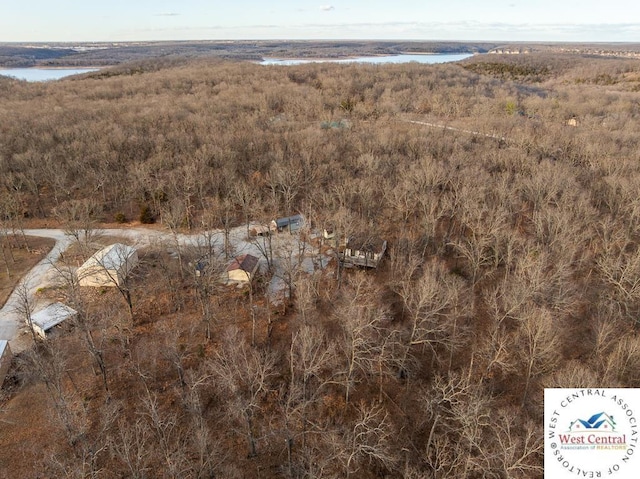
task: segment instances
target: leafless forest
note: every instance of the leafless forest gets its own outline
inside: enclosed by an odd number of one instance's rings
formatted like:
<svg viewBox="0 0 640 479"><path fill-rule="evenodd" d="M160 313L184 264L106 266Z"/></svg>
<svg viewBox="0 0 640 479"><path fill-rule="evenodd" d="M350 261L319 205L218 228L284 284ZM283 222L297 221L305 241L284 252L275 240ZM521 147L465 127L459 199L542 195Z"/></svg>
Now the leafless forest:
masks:
<svg viewBox="0 0 640 479"><path fill-rule="evenodd" d="M269 271L248 291L218 284L214 274L195 277L189 262L202 253L185 250L169 256L166 245L148 248L128 286L129 305L117 291L80 289L72 282L41 293L64 299L81 313L66 333L21 353L15 360L0 399L0 478L82 478L530 478L542 476L542 392L544 387L640 386L640 339L636 330L640 306L640 158L640 62L632 60L530 54L477 56L461 64L376 66L324 64L284 67L220 61L172 61L129 64L68 80L36 85L0 78L0 221L9 228L43 225L88 231L103 223L155 223L152 228L198 233L302 212L316 230L331 226L339 237L374 234L389 241L386 257L378 269L337 271L335 263L309 274L293 266L287 277L292 295L284 305L270 305L263 291ZM77 255L90 255L79 238Z"/></svg>

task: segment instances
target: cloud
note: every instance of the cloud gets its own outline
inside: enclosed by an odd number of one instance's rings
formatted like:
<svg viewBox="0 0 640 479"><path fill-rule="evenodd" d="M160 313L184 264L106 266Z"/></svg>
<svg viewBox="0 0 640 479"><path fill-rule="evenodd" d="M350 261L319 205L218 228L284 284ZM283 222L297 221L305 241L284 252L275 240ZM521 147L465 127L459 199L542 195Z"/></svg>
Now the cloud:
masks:
<svg viewBox="0 0 640 479"><path fill-rule="evenodd" d="M335 7L332 5L321 5L320 8L320 10L328 12L329 11L335 10Z"/></svg>
<svg viewBox="0 0 640 479"><path fill-rule="evenodd" d="M286 25L278 24L250 24L186 26L167 28L136 29L119 33L117 39L173 40L171 39L245 40L249 39L272 40L293 39L304 40L333 38L359 40L365 39L380 40L469 41L554 41L577 42L636 42L640 35L640 23L595 24L545 23L523 23L515 24L496 22L463 21L447 22L417 22L392 21L388 22L327 22L299 23Z"/></svg>
<svg viewBox="0 0 640 479"><path fill-rule="evenodd" d="M174 16L178 16L182 15L180 13L172 12L165 12L161 13L158 13L153 16L170 17Z"/></svg>

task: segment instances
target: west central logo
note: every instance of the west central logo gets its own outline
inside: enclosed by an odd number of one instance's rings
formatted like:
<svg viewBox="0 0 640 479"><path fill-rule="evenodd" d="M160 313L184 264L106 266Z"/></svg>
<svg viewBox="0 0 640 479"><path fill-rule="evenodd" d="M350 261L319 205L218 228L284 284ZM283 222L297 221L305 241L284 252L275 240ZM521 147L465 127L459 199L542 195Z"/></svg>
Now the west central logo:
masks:
<svg viewBox="0 0 640 479"><path fill-rule="evenodd" d="M570 423L566 434L558 434L562 448L576 448L581 449L587 446L624 446L626 443L626 435L616 432L616 423L613 417L604 412L600 412L591 416L587 420L578 418Z"/></svg>
<svg viewBox="0 0 640 479"><path fill-rule="evenodd" d="M568 432L572 433L577 432L594 432L598 431L607 432L615 432L616 423L611 415L610 417L607 413L601 412L591 416L588 420L578 419L575 420L570 423Z"/></svg>

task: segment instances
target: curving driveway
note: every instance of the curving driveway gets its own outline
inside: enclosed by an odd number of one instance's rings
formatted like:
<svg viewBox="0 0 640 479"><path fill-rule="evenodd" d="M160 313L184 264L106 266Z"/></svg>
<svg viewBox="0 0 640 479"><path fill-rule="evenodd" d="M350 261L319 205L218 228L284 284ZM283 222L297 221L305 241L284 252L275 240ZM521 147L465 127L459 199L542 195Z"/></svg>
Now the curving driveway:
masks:
<svg viewBox="0 0 640 479"><path fill-rule="evenodd" d="M60 256L75 240L60 229L25 229L25 234L29 236L44 237L54 239L55 244L51 251L22 278L6 302L0 310L0 339L9 339L12 351L17 352L23 350L27 342L20 340L19 333L26 330L24 323L24 317L16 310L21 306L20 293L26 290L34 310L40 309L36 296L37 289L45 284L52 271L52 266ZM153 237L163 238L168 234L140 228L133 229L114 229L96 230L97 234L124 236L135 240L135 242L141 245L150 243Z"/></svg>
<svg viewBox="0 0 640 479"><path fill-rule="evenodd" d="M12 351L17 353L29 346L30 338L19 333L27 331L23 317L17 310L21 302L19 292L26 290L34 312L45 306L38 303L36 293L39 287L50 284L54 271L53 266L63 252L74 242L74 238L67 235L62 229L26 229L25 235L55 239L56 243L50 252L22 278L0 311L0 338L9 340ZM144 247L160 241L165 242L169 247L205 245L207 241L211 241L215 247L222 247L224 235L220 230L206 236L202 234L186 235L182 234L174 235L169 232L140 228L129 228L125 229L94 229L95 235L123 237L129 239L135 246ZM266 262L259 248L247 238L247 224L230 230L230 241L234 255L249 253L259 258L263 269ZM277 301L284 293L285 285L281 278L285 260L274 261L275 271L268 289L272 301ZM302 269L309 273L313 272L315 265L311 258L314 254L314 248L309 245L302 250L306 252L302 262ZM330 258L326 258L319 263L321 268L325 268Z"/></svg>

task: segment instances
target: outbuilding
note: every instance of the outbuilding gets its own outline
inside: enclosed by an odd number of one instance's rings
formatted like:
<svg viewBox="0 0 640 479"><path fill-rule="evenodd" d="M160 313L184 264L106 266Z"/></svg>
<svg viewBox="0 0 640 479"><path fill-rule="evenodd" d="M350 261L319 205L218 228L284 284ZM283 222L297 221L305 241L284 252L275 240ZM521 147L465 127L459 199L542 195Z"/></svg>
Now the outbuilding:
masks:
<svg viewBox="0 0 640 479"><path fill-rule="evenodd" d="M359 266L371 268L377 268L377 267L385 252L387 247L387 242L376 236L361 235L350 237L346 244L340 252L339 257L343 265L347 267Z"/></svg>
<svg viewBox="0 0 640 479"><path fill-rule="evenodd" d="M258 258L249 254L245 254L235 258L227 268L228 282L246 283L251 281L258 270L259 262Z"/></svg>
<svg viewBox="0 0 640 479"><path fill-rule="evenodd" d="M12 359L12 355L8 340L0 340L0 387L1 387L8 371Z"/></svg>
<svg viewBox="0 0 640 479"><path fill-rule="evenodd" d="M92 255L77 271L77 277L80 286L90 286L94 287L113 286L120 286L124 284L125 279L130 272L138 264L138 257L136 249L130 246L118 243L106 247Z"/></svg>
<svg viewBox="0 0 640 479"><path fill-rule="evenodd" d="M285 232L293 233L298 231L304 227L305 223L305 218L300 214L298 214L293 216L280 218L275 220L271 221L270 226L271 231L276 231L280 233Z"/></svg>
<svg viewBox="0 0 640 479"><path fill-rule="evenodd" d="M250 236L252 237L261 236L266 236L270 235L271 231L270 227L265 225L256 225L251 228L250 232Z"/></svg>
<svg viewBox="0 0 640 479"><path fill-rule="evenodd" d="M69 319L72 319L76 317L78 313L73 309L62 303L58 302L49 305L31 316L31 321L33 329L41 338L45 339L51 332L54 327Z"/></svg>

